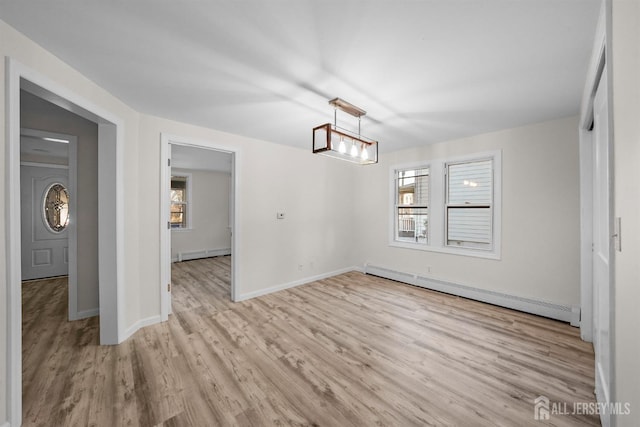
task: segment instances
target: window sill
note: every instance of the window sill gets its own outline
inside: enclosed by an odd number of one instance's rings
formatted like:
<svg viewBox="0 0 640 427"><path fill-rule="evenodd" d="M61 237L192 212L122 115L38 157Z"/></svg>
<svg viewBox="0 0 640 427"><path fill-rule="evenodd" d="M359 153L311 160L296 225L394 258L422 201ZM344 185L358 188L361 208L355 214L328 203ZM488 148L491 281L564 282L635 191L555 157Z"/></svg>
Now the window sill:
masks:
<svg viewBox="0 0 640 427"><path fill-rule="evenodd" d="M463 248L457 248L434 246L416 243L397 241L394 240L389 242L389 246L392 247L441 253L487 259L500 260L501 256L499 252L494 251L478 250Z"/></svg>

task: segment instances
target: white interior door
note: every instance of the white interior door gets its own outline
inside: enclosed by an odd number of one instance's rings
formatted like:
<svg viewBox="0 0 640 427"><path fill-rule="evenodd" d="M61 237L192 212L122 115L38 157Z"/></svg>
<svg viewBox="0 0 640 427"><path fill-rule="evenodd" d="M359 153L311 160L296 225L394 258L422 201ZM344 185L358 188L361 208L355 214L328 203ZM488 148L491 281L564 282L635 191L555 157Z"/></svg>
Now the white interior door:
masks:
<svg viewBox="0 0 640 427"><path fill-rule="evenodd" d="M606 69L601 78L594 100L594 127L593 131L594 151L594 176L593 237L594 241L593 252L594 339L595 361L596 393L598 401L606 404L610 404L611 342L610 319L610 255L611 237L610 222L609 165L608 114L606 76ZM602 425L607 427L610 423L608 414L601 414Z"/></svg>
<svg viewBox="0 0 640 427"><path fill-rule="evenodd" d="M60 187L55 187L57 183L65 188L68 195L68 169L33 166L21 166L21 236L22 280L28 280L49 277L68 275L69 267L69 252L67 219L69 212L69 202L60 199L59 194ZM55 224L61 217L64 224ZM56 200L56 191L59 195Z"/></svg>

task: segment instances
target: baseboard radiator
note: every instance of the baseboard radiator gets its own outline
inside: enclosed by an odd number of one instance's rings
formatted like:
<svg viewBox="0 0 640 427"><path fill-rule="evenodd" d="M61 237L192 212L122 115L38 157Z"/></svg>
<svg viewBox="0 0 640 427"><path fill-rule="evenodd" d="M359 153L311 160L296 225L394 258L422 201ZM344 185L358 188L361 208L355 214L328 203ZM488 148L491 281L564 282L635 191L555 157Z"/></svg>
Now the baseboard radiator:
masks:
<svg viewBox="0 0 640 427"><path fill-rule="evenodd" d="M172 262L179 262L198 259L219 256L231 255L231 248L222 248L220 249L205 249L192 251L188 251L178 252L176 256L172 258Z"/></svg>
<svg viewBox="0 0 640 427"><path fill-rule="evenodd" d="M580 320L580 308L576 306L567 306L534 299L520 297L498 292L483 289L409 273L402 272L387 268L367 264L364 269L365 273L441 292L471 299L528 313L546 317L570 323L573 326L579 326Z"/></svg>

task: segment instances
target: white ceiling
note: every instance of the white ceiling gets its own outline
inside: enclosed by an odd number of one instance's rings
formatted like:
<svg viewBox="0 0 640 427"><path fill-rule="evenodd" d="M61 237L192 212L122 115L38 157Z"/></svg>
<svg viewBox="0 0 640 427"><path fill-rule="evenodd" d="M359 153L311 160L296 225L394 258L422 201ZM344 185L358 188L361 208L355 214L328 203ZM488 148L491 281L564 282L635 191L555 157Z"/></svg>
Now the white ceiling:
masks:
<svg viewBox="0 0 640 427"><path fill-rule="evenodd" d="M307 149L311 146L311 127L334 120L328 100L338 96L368 111L362 122L362 135L379 140L383 152L577 114L601 0L490 0L358 1L282 0L204 1L134 0L117 2L92 0L36 1L0 0L0 18L140 112ZM356 121L350 116L338 114L338 125L354 128Z"/></svg>

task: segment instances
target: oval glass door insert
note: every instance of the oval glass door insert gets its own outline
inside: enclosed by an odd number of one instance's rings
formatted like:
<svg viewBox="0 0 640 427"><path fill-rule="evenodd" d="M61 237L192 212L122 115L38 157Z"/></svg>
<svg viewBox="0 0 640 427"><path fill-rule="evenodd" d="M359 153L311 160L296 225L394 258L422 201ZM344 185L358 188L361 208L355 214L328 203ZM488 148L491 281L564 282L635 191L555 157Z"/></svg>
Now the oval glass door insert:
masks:
<svg viewBox="0 0 640 427"><path fill-rule="evenodd" d="M50 230L57 233L64 231L69 223L69 195L67 189L61 183L53 183L45 193L43 204L43 212L45 223Z"/></svg>

